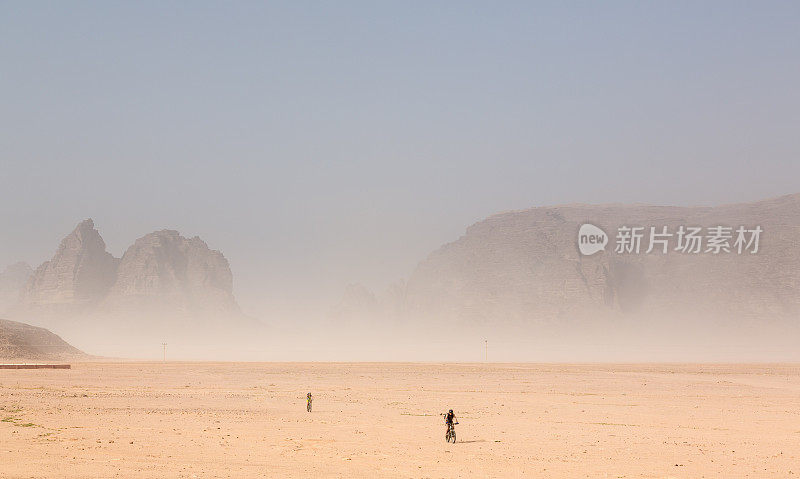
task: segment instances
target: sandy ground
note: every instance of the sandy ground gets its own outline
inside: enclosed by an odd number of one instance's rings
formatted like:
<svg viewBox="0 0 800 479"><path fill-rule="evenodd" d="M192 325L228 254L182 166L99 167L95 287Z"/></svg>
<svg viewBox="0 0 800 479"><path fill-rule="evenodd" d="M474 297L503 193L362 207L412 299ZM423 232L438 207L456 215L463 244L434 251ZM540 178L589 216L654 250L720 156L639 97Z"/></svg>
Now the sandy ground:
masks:
<svg viewBox="0 0 800 479"><path fill-rule="evenodd" d="M40 478L177 477L649 477L800 477L800 366L730 365L631 365L227 363L81 363L68 370L0 370L0 477ZM459 420L457 445L445 444L442 412L453 407ZM305 394L310 390L315 396L313 413L305 411Z"/></svg>

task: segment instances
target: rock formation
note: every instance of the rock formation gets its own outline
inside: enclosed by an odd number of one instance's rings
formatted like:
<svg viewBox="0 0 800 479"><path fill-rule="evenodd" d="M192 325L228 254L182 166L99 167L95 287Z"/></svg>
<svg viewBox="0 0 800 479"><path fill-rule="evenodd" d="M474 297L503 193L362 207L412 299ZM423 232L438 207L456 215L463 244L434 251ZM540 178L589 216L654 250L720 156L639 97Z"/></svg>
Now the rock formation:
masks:
<svg viewBox="0 0 800 479"><path fill-rule="evenodd" d="M0 272L0 313L3 313L18 302L22 290L33 272L32 268L28 264L23 262L19 262L8 266L4 271Z"/></svg>
<svg viewBox="0 0 800 479"><path fill-rule="evenodd" d="M800 193L759 202L711 207L675 207L632 205L573 205L542 207L497 214L470 226L462 237L436 250L419 264L407 282L378 297L378 313L370 292L349 290L336 310L340 324L347 324L347 318L378 314L384 322L396 320L419 331L420 326L439 325L507 331L535 328L552 332L577 330L588 324L625 325L642 328L657 326L681 336L682 326L705 327L707 331L724 331L728 325L744 326L754 330L767 326L800 326ZM715 226L762 228L758 252L713 254L709 252L689 253L676 250L677 238L672 237L666 255L658 248L647 254L651 226L676 234L680 227L702 226L704 235ZM578 246L578 231L585 222L600 227L610 238L605 250L589 256L581 255ZM616 236L621 226L645 227L640 253L616 253Z"/></svg>
<svg viewBox="0 0 800 479"><path fill-rule="evenodd" d="M458 324L559 324L571 320L629 316L645 322L663 318L673 321L714 321L718 323L795 321L800 317L800 194L760 202L713 207L680 207L605 205L573 205L537 208L494 215L468 228L464 236L436 251L418 265L407 285L404 309L408 318L426 318ZM665 255L656 250L647 255L649 226L666 227L674 234L680 226L734 227L742 226L763 228L758 253L690 254L674 250L676 238ZM587 222L600 227L611 237L606 250L591 256L581 256L577 246L579 226ZM615 238L620 226L646 226L641 253L615 253Z"/></svg>
<svg viewBox="0 0 800 479"><path fill-rule="evenodd" d="M11 309L13 317L56 328L67 319L73 324L85 323L99 324L108 329L122 322L129 329L135 329L144 324L176 322L184 326L194 321L196 325L213 321L224 324L228 318L242 315L232 293L232 276L227 259L218 251L213 251L198 237L188 239L171 230L158 231L140 238L118 259L108 253L104 242L90 218L79 224L61 243L53 258L38 267L22 290L19 303Z"/></svg>
<svg viewBox="0 0 800 479"><path fill-rule="evenodd" d="M87 357L84 353L70 345L55 334L45 329L18 322L0 319L0 358L4 360L35 360L39 361L54 360L66 360L83 359Z"/></svg>
<svg viewBox="0 0 800 479"><path fill-rule="evenodd" d="M233 314L240 312L232 293L233 279L227 259L218 251L211 250L199 237L188 239L171 230L162 230L139 238L123 255L117 271L116 280L103 304L103 310L125 312L148 311L200 315Z"/></svg>
<svg viewBox="0 0 800 479"><path fill-rule="evenodd" d="M63 239L53 258L38 267L22 292L21 303L25 310L33 314L37 313L46 314L78 313L87 311L104 298L115 279L118 260L106 251L105 243L95 228L92 219L87 219L78 224L71 234Z"/></svg>

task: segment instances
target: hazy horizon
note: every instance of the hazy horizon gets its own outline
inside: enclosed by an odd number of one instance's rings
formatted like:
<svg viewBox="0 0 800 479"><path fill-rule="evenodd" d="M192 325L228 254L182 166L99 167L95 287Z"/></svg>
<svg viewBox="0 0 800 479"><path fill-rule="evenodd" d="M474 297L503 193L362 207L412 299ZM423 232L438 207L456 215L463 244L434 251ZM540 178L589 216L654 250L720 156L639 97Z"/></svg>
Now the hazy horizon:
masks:
<svg viewBox="0 0 800 479"><path fill-rule="evenodd" d="M197 235L227 256L234 274L234 294L245 311L264 320L292 315L323 316L349 283L361 283L377 292L410 275L417 263L436 248L459 237L469 225L496 212L562 203L632 203L708 205L751 201L798 192L800 84L800 32L795 26L800 7L794 2L724 2L661 4L462 3L379 5L356 1L340 5L175 3L5 2L0 7L2 186L0 268L20 260L35 266L50 258L60 239L84 218L93 217L111 253L118 257L135 239L156 229L175 229L188 237Z"/></svg>

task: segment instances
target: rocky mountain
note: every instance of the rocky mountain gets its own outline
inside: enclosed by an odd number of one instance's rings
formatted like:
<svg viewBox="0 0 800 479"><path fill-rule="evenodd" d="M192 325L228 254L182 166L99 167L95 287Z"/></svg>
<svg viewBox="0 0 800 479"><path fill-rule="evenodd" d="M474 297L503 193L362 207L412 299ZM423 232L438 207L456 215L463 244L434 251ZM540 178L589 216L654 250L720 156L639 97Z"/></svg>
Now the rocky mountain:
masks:
<svg viewBox="0 0 800 479"><path fill-rule="evenodd" d="M21 303L28 311L46 314L74 313L88 310L104 298L114 281L119 260L106 251L105 243L95 228L92 220L88 219L78 224L76 228L62 240L53 258L38 267L22 292Z"/></svg>
<svg viewBox="0 0 800 479"><path fill-rule="evenodd" d="M684 324L722 326L735 325L800 324L800 194L757 202L713 207L682 207L631 205L569 205L533 208L494 215L469 227L461 238L436 250L418 265L400 293L394 291L389 296L401 299L380 314L412 324L440 324L461 327L496 328L501 326L559 328L565 325L594 323L610 324L633 323L679 328ZM580 226L588 223L601 229L608 243L604 250L584 256L578 248ZM617 236L631 233L624 228L642 228L638 253ZM353 315L364 314L363 302L349 293L339 311L357 311ZM713 237L717 227L721 227L727 251L714 252ZM688 248L687 230L699 227L700 248ZM761 228L755 253L752 231ZM736 245L740 226L746 242ZM651 237L655 242L649 254Z"/></svg>
<svg viewBox="0 0 800 479"><path fill-rule="evenodd" d="M495 215L468 228L464 236L434 252L418 266L408 282L404 307L407 316L439 319L460 324L543 324L602 317L636 316L646 322L666 317L673 321L797 321L800 317L800 194L753 203L710 207L674 207L631 205L572 205L535 208ZM578 248L580 226L587 223L600 227L609 237L606 249L593 255L582 255ZM701 250L681 250L678 235L682 228L701 227ZM628 251L626 242L617 237L631 227L643 227L640 252ZM740 225L748 243L753 237L752 231L760 227L758 251L753 252L755 243L739 254L736 242ZM730 252L709 250L717 226L732 229L723 231ZM657 241L648 254L650 237ZM626 247L617 252L620 242Z"/></svg>
<svg viewBox="0 0 800 479"><path fill-rule="evenodd" d="M74 231L63 239L53 258L37 268L22 290L19 301L11 310L13 317L55 327L65 320L90 322L109 327L121 322L134 330L143 323L163 323L200 324L200 317L207 324L209 319L224 323L227 318L241 314L232 292L233 280L229 265L222 253L212 250L198 237L188 239L171 230L158 231L139 238L119 259L107 252L105 243L90 218L78 224Z"/></svg>
<svg viewBox="0 0 800 479"><path fill-rule="evenodd" d="M19 262L9 266L0 273L0 313L7 311L7 310L18 302L22 290L33 273L32 269L27 263Z"/></svg>
<svg viewBox="0 0 800 479"><path fill-rule="evenodd" d="M4 360L73 360L87 357L84 353L70 345L55 334L45 329L18 322L0 319L0 358Z"/></svg>
<svg viewBox="0 0 800 479"><path fill-rule="evenodd" d="M140 237L124 254L117 270L116 279L103 305L104 310L113 310L126 312L137 311L165 311L207 315L236 313L240 310L233 296L233 278L227 259L218 251L211 250L199 237L187 239L174 230L163 230Z"/></svg>

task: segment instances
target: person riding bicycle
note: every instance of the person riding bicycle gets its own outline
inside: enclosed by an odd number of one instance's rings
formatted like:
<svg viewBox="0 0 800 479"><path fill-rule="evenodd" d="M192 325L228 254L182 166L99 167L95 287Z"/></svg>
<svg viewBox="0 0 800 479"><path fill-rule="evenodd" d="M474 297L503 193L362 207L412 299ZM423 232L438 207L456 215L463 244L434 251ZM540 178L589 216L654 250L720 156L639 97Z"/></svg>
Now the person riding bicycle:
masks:
<svg viewBox="0 0 800 479"><path fill-rule="evenodd" d="M451 408L445 416L445 423L448 431L455 425L453 424L458 424L457 420L452 409Z"/></svg>

